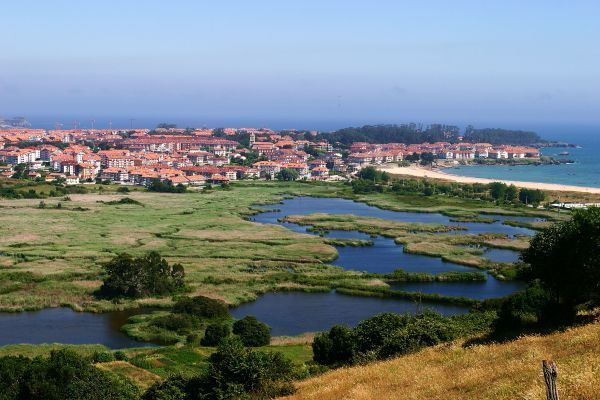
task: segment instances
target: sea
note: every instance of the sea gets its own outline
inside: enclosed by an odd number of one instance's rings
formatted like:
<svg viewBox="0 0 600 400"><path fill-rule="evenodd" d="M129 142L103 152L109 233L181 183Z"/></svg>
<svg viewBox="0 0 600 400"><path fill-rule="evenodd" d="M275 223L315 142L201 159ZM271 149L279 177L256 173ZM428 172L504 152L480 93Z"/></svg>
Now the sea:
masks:
<svg viewBox="0 0 600 400"><path fill-rule="evenodd" d="M552 165L537 165L509 166L500 165L494 166L475 165L471 166L460 166L444 169L444 171L452 174L472 177L505 180L562 184L587 187L600 187L600 129L588 131L584 133L567 135L553 139L578 145L578 148L551 147L540 149L543 155L552 156L558 159L564 159L573 161L572 163ZM563 152L568 152L568 155L559 155Z"/></svg>

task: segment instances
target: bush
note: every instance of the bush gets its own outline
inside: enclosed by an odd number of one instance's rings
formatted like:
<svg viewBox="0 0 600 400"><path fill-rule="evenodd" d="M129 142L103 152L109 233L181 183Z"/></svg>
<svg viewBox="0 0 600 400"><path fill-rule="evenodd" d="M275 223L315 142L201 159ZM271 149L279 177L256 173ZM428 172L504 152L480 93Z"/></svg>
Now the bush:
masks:
<svg viewBox="0 0 600 400"><path fill-rule="evenodd" d="M125 297L138 298L153 295L163 295L177 292L184 288L184 268L179 264L169 265L166 260L161 258L157 252L151 252L144 256L136 258L124 253L117 256L104 266L106 273L102 286L99 291L100 295L111 298L118 297Z"/></svg>
<svg viewBox="0 0 600 400"><path fill-rule="evenodd" d="M195 333L191 333L187 335L186 339L186 343L189 345L198 345L200 342L201 338L199 334Z"/></svg>
<svg viewBox="0 0 600 400"><path fill-rule="evenodd" d="M539 280L544 289L548 291L555 304L555 314L560 314L565 323L571 321L579 308L592 308L600 305L600 261L598 249L600 248L600 207L591 207L586 210L575 211L571 220L557 223L537 233L531 241L529 247L522 254L523 261L529 264L530 268L524 271L526 277L532 280Z"/></svg>
<svg viewBox="0 0 600 400"><path fill-rule="evenodd" d="M313 341L312 346L315 361L321 364L328 365L332 365L349 363L354 358L355 352L355 339L351 328L343 326L337 325L331 328L329 332L318 334Z"/></svg>
<svg viewBox="0 0 600 400"><path fill-rule="evenodd" d="M225 317L229 315L229 313L227 305L221 301L202 296L197 296L192 298L186 297L179 300L175 303L172 309L174 313L180 313L189 314L201 318L214 318Z"/></svg>
<svg viewBox="0 0 600 400"><path fill-rule="evenodd" d="M101 352L95 352L92 356L92 361L93 363L97 363L110 362L115 360L115 356L110 352L103 351Z"/></svg>
<svg viewBox="0 0 600 400"><path fill-rule="evenodd" d="M120 351L116 351L114 354L115 359L119 361L128 361L129 358L125 352L118 350Z"/></svg>
<svg viewBox="0 0 600 400"><path fill-rule="evenodd" d="M521 330L538 324L551 321L556 315L552 311L555 305L547 291L540 284L534 284L525 291L514 294L505 299L502 304L500 310L495 326L497 331Z"/></svg>
<svg viewBox="0 0 600 400"><path fill-rule="evenodd" d="M293 390L290 381L293 375L293 367L291 362L278 352L260 352L246 349L239 338L227 338L221 342L216 352L209 357L209 369L205 374L191 378L187 378L180 376L171 377L164 381L152 385L143 396L141 400L184 400L207 399L267 399L291 394Z"/></svg>
<svg viewBox="0 0 600 400"><path fill-rule="evenodd" d="M126 193L130 192L129 188L125 186L122 186L117 189L118 194L119 193Z"/></svg>
<svg viewBox="0 0 600 400"><path fill-rule="evenodd" d="M148 191L156 192L169 193L183 193L187 191L187 189L183 184L173 185L172 181L163 182L158 179L154 179L147 187Z"/></svg>
<svg viewBox="0 0 600 400"><path fill-rule="evenodd" d="M267 325L259 321L253 316L247 316L233 323L233 333L239 336L244 345L250 347L258 347L268 345L271 339L270 330L271 328Z"/></svg>
<svg viewBox="0 0 600 400"><path fill-rule="evenodd" d="M193 316L186 314L171 314L159 317L152 320L150 324L153 326L182 334L188 333L194 327L198 326L198 322Z"/></svg>
<svg viewBox="0 0 600 400"><path fill-rule="evenodd" d="M220 342L231 334L231 329L229 325L225 323L214 323L210 324L206 327L204 336L199 343L204 346L217 346Z"/></svg>
<svg viewBox="0 0 600 400"><path fill-rule="evenodd" d="M427 313L418 316L411 320L405 327L398 330L384 340L384 342L378 354L379 358L386 358L402 354L406 354L420 349L424 347L431 346L454 339L457 336L458 330L452 320L443 317L435 313Z"/></svg>
<svg viewBox="0 0 600 400"><path fill-rule="evenodd" d="M403 328L411 317L407 315L401 315L393 313L382 313L371 318L361 321L354 330L356 341L357 351L364 352L377 349L383 345L385 339L398 329Z"/></svg>
<svg viewBox="0 0 600 400"><path fill-rule="evenodd" d="M488 331L496 316L495 312L478 312L459 316L445 317L430 310L414 316L384 313L360 322L355 329L338 326L333 327L329 332L317 335L313 342L313 359L318 363L326 365L336 365L369 362L415 351L422 348L455 339L460 336Z"/></svg>
<svg viewBox="0 0 600 400"><path fill-rule="evenodd" d="M4 400L14 400L21 399L44 400L80 399L91 400L129 400L138 398L139 394L137 388L128 381L120 378L113 374L92 366L89 361L69 350L52 351L49 357L37 357L33 359L12 356L0 358L0 397Z"/></svg>

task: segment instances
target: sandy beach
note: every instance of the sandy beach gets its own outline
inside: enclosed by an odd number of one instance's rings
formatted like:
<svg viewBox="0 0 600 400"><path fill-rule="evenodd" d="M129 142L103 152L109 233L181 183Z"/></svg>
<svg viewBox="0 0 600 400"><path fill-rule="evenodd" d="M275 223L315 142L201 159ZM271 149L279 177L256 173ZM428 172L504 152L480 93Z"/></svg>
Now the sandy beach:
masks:
<svg viewBox="0 0 600 400"><path fill-rule="evenodd" d="M537 189L552 191L575 192L595 194L600 194L600 188L546 183L493 179L469 177L450 174L439 170L416 166L403 167L383 165L377 168L392 174L438 179L463 183L481 183L502 182L509 185L513 184L518 187Z"/></svg>

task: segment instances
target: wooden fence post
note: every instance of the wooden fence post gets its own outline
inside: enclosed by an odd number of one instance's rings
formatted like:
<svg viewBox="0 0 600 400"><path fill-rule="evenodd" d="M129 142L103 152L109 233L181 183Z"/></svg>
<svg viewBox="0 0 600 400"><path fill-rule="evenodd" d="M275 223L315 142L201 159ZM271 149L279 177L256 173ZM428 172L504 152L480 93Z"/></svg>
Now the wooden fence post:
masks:
<svg viewBox="0 0 600 400"><path fill-rule="evenodd" d="M543 360L542 364L544 377L546 388L546 392L547 400L559 400L558 392L556 383L557 373L557 368L555 362L551 361Z"/></svg>

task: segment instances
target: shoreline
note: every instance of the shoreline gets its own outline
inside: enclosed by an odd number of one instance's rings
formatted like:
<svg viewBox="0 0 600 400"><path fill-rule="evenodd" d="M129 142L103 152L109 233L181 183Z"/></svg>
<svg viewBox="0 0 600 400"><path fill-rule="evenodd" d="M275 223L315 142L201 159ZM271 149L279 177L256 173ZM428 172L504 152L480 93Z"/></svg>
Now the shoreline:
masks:
<svg viewBox="0 0 600 400"><path fill-rule="evenodd" d="M538 182L518 181L499 179L482 178L462 176L440 171L439 169L429 169L424 167L414 166L405 167L393 166L390 167L383 165L376 168L391 174L404 175L415 177L437 179L461 183L482 183L486 184L494 182L501 182L510 185L514 185L521 188L536 189L549 191L572 192L576 192L592 194L600 194L600 188Z"/></svg>

